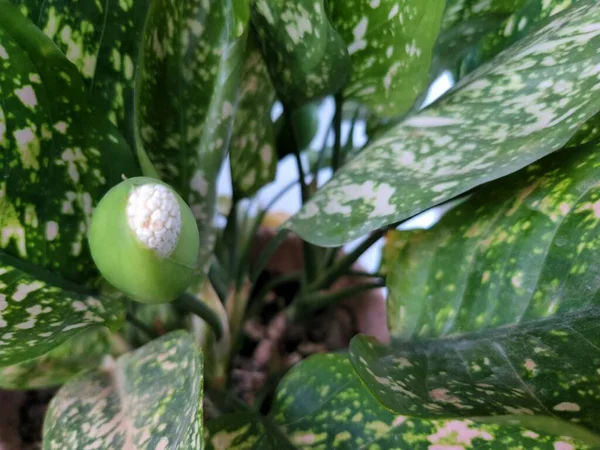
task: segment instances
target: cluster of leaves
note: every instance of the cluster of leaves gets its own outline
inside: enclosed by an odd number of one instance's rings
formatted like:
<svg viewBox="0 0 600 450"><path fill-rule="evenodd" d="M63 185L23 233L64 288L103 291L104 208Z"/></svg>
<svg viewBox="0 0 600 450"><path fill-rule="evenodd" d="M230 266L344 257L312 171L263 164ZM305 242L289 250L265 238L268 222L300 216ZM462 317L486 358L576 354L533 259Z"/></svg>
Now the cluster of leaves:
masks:
<svg viewBox="0 0 600 450"><path fill-rule="evenodd" d="M44 448L236 449L251 448L523 448L574 449L600 446L597 408L600 365L600 266L597 261L600 213L600 93L600 5L594 0L225 0L85 2L76 6L64 0L0 0L0 305L0 387L29 388L65 384L50 405L44 428ZM256 226L241 239L236 205L271 181L286 146L297 156L305 206L284 226L305 240L306 271L303 288L289 315L296 318L326 305L319 295L371 243L386 234L385 262L391 346L364 336L355 336L347 353L315 356L297 366L281 382L267 416L236 402L224 402L222 416L203 425L202 408L204 376L214 386L223 383L255 275L247 272L247 251ZM177 306L189 306L207 321L190 320L197 334L171 330L189 326L169 305L132 311L123 297L105 286L93 265L85 238L94 206L122 176L155 175L172 185L192 207L203 239L197 280ZM308 182L299 153L306 143L294 125L294 117L306 104L335 95L333 179L320 189ZM355 152L342 147L343 104L357 105L376 120L367 145ZM230 157L234 199L226 228L221 232L214 227L217 176L227 152ZM430 230L395 231L396 224L467 193L467 197ZM427 109L418 109L432 79L446 69L459 80L455 87ZM337 262L328 249L369 234L365 245ZM284 125L273 123L270 114L276 99L284 106ZM333 262L328 266L311 264L311 258Z"/></svg>

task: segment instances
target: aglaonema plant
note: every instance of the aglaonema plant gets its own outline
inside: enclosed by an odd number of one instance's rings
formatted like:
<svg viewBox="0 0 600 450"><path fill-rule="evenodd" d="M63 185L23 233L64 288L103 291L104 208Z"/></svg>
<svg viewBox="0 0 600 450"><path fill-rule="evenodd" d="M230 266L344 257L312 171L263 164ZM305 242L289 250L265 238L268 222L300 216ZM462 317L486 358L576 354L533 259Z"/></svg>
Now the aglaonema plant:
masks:
<svg viewBox="0 0 600 450"><path fill-rule="evenodd" d="M599 252L600 206L600 5L594 0L194 0L157 0L75 3L64 0L0 0L0 387L7 389L57 388L44 417L42 449L348 449L584 449L600 447L600 361ZM336 346L325 333L308 346L301 336L336 328L341 313L385 285L387 333L358 334ZM296 164L297 179L266 205L257 200L287 157ZM298 214L282 218L270 209L291 187L299 187L302 206ZM441 204L448 212L430 229L411 229L408 220ZM382 238L385 243L379 272L364 272L358 259ZM424 107L427 91L444 71L457 83L433 103ZM229 162L232 195L217 198L219 171ZM359 309L349 330L356 335L369 311ZM326 184L319 175L327 170L334 175ZM278 118L271 116L276 104L284 110ZM322 105L334 105L330 120ZM358 129L367 129L366 139L358 139Z"/></svg>

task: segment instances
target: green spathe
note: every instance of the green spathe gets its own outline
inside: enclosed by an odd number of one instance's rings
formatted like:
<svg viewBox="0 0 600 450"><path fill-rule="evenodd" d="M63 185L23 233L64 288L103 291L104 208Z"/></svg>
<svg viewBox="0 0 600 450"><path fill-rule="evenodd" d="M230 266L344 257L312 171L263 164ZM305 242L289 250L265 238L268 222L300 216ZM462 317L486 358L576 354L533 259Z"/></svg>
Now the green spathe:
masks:
<svg viewBox="0 0 600 450"><path fill-rule="evenodd" d="M181 295L192 281L197 265L199 249L199 234L192 212L180 196L168 185L152 178L144 177L136 177L127 180L114 187L103 197L93 215L88 237L91 253L95 263L106 280L134 300L145 303L166 303ZM136 189L147 185L151 187L156 185L165 186L177 201L181 218L181 225L173 249L164 255L142 242L131 226L128 217L127 208L130 196ZM153 208L149 201L146 206Z"/></svg>

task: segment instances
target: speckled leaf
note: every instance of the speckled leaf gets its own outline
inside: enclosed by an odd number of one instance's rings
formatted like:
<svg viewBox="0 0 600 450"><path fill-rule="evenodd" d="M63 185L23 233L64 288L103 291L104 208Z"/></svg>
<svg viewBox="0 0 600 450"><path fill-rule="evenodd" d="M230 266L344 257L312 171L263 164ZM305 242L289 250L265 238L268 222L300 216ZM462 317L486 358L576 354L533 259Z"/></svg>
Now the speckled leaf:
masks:
<svg viewBox="0 0 600 450"><path fill-rule="evenodd" d="M9 254L56 272L73 281L82 282L97 274L85 243L85 235L94 205L110 187L120 181L121 174L135 175L133 155L113 126L89 108L83 83L77 71L47 37L6 0L0 0L0 141L0 172L3 176L0 182L0 228L2 232L0 248Z"/></svg>
<svg viewBox="0 0 600 450"><path fill-rule="evenodd" d="M198 450L202 448L202 421L201 412L203 391L202 376L202 360L191 336L184 332L174 332L154 341L135 351L121 357L113 364L101 370L85 373L66 384L51 401L45 420L43 449L48 450L93 448L100 450L137 449L159 450Z"/></svg>
<svg viewBox="0 0 600 450"><path fill-rule="evenodd" d="M387 282L389 290L388 315L391 332L404 340L414 337L436 337L485 329L538 319L558 313L577 309L599 301L600 267L596 260L600 230L600 146L591 144L586 147L560 152L506 178L493 183L476 193L467 201L449 212L430 230L412 231L403 239L404 232L397 232L396 247L400 252L390 266Z"/></svg>
<svg viewBox="0 0 600 450"><path fill-rule="evenodd" d="M93 296L77 285L70 283L55 275L11 257L0 251L0 366L11 365L37 357L64 343L85 329L105 325L114 329L119 327L123 321L124 311L122 302L117 299Z"/></svg>
<svg viewBox="0 0 600 450"><path fill-rule="evenodd" d="M446 4L446 9L443 16L440 35L435 49L432 76L437 76L445 69L451 69L456 76L459 64L482 40L499 29L505 20L531 0L448 0Z"/></svg>
<svg viewBox="0 0 600 450"><path fill-rule="evenodd" d="M520 325L497 328L485 332L450 338L398 343L395 347L385 346L366 336L356 336L351 343L350 350L352 363L372 393L383 405L400 414L430 418L477 418L499 423L515 423L538 432L548 432L571 436L597 448L600 442L597 405L600 394L598 384L600 332L600 307L591 307Z"/></svg>
<svg viewBox="0 0 600 450"><path fill-rule="evenodd" d="M600 331L600 264L596 261L600 236L600 155L597 144L558 153L515 174L491 184L451 211L431 230L413 232L403 241L396 239L400 252L388 276L390 329L398 340L395 349L385 349L361 337L351 344L353 362L379 399L389 407L401 413L429 417L478 417L515 415L520 423L537 428L546 424L537 416L558 418L579 424L594 434L582 438L600 445L600 429L597 415ZM580 431L556 425L563 433L579 435ZM411 337L432 339L411 341Z"/></svg>
<svg viewBox="0 0 600 450"><path fill-rule="evenodd" d="M597 142L600 137L600 114L597 114L587 121L571 139L567 144L566 147L575 147L592 142Z"/></svg>
<svg viewBox="0 0 600 450"><path fill-rule="evenodd" d="M75 375L84 370L100 366L104 358L111 353L111 341L108 330L104 328L97 328L79 334L74 338L38 358L10 366L0 368L0 387L4 389L37 389L51 387L63 384Z"/></svg>
<svg viewBox="0 0 600 450"><path fill-rule="evenodd" d="M199 223L202 242L200 260L205 266L212 252L215 237L213 226L216 198L216 179L229 144L236 107L246 42L246 31L249 12L246 0L193 0L184 2L176 0L155 0L151 7L144 30L144 41L136 89L137 119L140 141L163 180L173 186L190 205Z"/></svg>
<svg viewBox="0 0 600 450"><path fill-rule="evenodd" d="M372 230L407 218L480 185L513 172L560 148L576 133L577 129L600 109L598 100L600 56L596 49L600 46L600 4L592 0L581 0L577 5L559 14L548 24L513 46L466 78L448 95L434 105L413 116L378 138L356 158L350 162L288 223L288 227L310 242L322 245L335 245L350 241Z"/></svg>
<svg viewBox="0 0 600 450"><path fill-rule="evenodd" d="M130 145L134 144L133 133L133 87L140 44L140 37L146 13L151 0L116 0L94 1L44 0L13 0L25 15L37 25L60 49L77 68L84 79L85 85L99 111L112 121L126 138Z"/></svg>
<svg viewBox="0 0 600 450"><path fill-rule="evenodd" d="M119 181L122 174L135 175L135 166L132 154L116 130L105 117L99 116L88 106L83 83L76 69L40 30L21 14L17 8L4 0L0 0L0 171L3 175L0 185L0 337L0 365L8 365L36 357L63 343L85 328L104 324L113 327L121 323L123 311L121 303L113 299L97 298L73 282L83 283L95 278L97 274L87 248L85 236L94 205L112 185Z"/></svg>
<svg viewBox="0 0 600 450"><path fill-rule="evenodd" d="M273 424L256 413L250 412L240 412L226 415L207 423L205 432L206 450L295 450L298 448L291 444L287 437Z"/></svg>
<svg viewBox="0 0 600 450"><path fill-rule="evenodd" d="M462 73L471 71L483 63L489 60L514 43L525 36L537 27L542 21L559 13L574 4L578 3L579 0L528 0L524 2L521 0L514 0L512 7L512 13L500 24L498 28L479 42L465 59L465 62L462 68Z"/></svg>
<svg viewBox="0 0 600 450"><path fill-rule="evenodd" d="M332 25L327 16L324 0L255 0L251 7L251 18L257 37L279 97L284 104L297 107L319 98L341 91L350 79L351 63L346 44Z"/></svg>
<svg viewBox="0 0 600 450"><path fill-rule="evenodd" d="M474 47L479 42L493 30L496 30L502 23L505 16L499 15L486 15L474 17L468 20L462 21L456 25L440 32L433 54L432 68L430 72L430 82L434 81L446 70L451 71L455 78L459 78L461 63Z"/></svg>
<svg viewBox="0 0 600 450"><path fill-rule="evenodd" d="M329 354L313 356L290 371L279 386L272 416L272 423L279 425L279 435L284 434L298 449L381 450L407 449L426 450L445 448L455 450L471 449L532 448L555 450L559 448L574 450L587 447L575 444L572 439L538 434L524 428L494 424L476 424L468 420L426 420L399 415L384 408L366 389L353 369L346 355ZM224 417L207 424L207 438L208 450L237 450L254 448L280 450L283 444L272 428L268 429L257 415L243 413Z"/></svg>
<svg viewBox="0 0 600 450"><path fill-rule="evenodd" d="M377 0L373 1L357 0L329 0L328 5L329 13L333 24L347 44L352 64L352 73L350 81L344 90L344 96L361 102L380 115L387 116L398 116L408 111L418 96L427 87L432 56L432 51L437 38L444 6L444 0Z"/></svg>
<svg viewBox="0 0 600 450"><path fill-rule="evenodd" d="M269 76L268 70L254 39L250 39L243 70L240 97L234 123L234 128L229 151L230 157L232 184L234 195L238 198L252 197L261 187L274 180L277 165L277 157L275 145L275 131L271 116L271 111L275 102L276 94Z"/></svg>
<svg viewBox="0 0 600 450"><path fill-rule="evenodd" d="M506 17L518 10L530 0L447 0L442 22L442 29L447 30L459 25L464 22L468 22L476 18L494 16Z"/></svg>

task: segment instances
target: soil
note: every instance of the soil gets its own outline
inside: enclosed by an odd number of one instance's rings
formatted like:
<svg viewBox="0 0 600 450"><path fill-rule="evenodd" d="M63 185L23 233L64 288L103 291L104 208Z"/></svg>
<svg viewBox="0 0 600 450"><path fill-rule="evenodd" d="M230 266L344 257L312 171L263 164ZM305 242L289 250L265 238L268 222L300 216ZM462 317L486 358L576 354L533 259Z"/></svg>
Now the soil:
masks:
<svg viewBox="0 0 600 450"><path fill-rule="evenodd" d="M16 391L0 390L0 450L41 450L41 435L44 416L49 402L55 393L57 389L44 389L18 392Z"/></svg>
<svg viewBox="0 0 600 450"><path fill-rule="evenodd" d="M250 302L249 306L257 313L245 323L241 347L233 362L231 386L233 392L250 405L260 404L262 412L267 412L271 403L270 395L284 373L301 360L316 353L336 351L347 349L350 339L358 333L369 334L384 342L389 341L385 311L385 300L379 290L368 291L339 303L336 307L320 312L305 324L288 324L282 313L283 308L292 300L299 287L297 283L292 282L281 285L269 294L263 304L257 305ZM30 450L41 449L41 437L44 414L56 388L21 392L0 390L0 450ZM276 277L303 269L302 240L291 235L283 243L269 262L254 288L254 294L266 283ZM275 235L274 229L262 228L257 237L253 252L254 262L260 251ZM364 277L357 279L343 277L330 288L334 291L347 288L354 284L367 281Z"/></svg>
<svg viewBox="0 0 600 450"><path fill-rule="evenodd" d="M383 342L388 342L390 338L387 326L384 297L380 290L371 290L340 302L336 307L322 311L303 324L288 324L282 311L293 299L299 288L298 282L287 282L270 293L256 315L245 323L242 347L233 362L232 379L232 391L250 405L259 403L263 412L268 412L271 399L264 393L271 393L282 375L298 362L316 353L346 350L352 337L359 333L371 335ZM291 234L282 244L269 262L254 288L255 294L271 279L304 269L302 240ZM260 252L277 233L273 228L262 228L257 237L250 261L256 261ZM336 291L369 281L365 278L341 277L329 290ZM257 307L250 302L249 308ZM360 270L358 265L353 269Z"/></svg>

